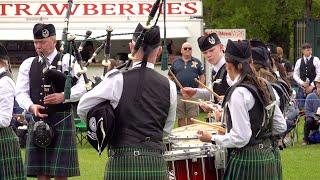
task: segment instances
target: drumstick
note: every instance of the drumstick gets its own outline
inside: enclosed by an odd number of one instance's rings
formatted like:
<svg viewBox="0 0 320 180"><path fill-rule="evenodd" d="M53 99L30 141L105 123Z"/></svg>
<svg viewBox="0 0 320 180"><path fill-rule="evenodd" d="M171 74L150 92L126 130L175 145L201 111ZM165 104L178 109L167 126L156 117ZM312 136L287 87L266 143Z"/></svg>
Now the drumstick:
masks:
<svg viewBox="0 0 320 180"><path fill-rule="evenodd" d="M169 71L170 75L174 78L174 80L181 90L182 88L183 90L183 87L174 74L169 67Z"/></svg>
<svg viewBox="0 0 320 180"><path fill-rule="evenodd" d="M200 102L198 101L194 101L190 100L180 99L182 101L188 103L196 104L200 104Z"/></svg>
<svg viewBox="0 0 320 180"><path fill-rule="evenodd" d="M194 80L203 87L205 88L217 98L220 99L219 95L212 90L212 89L208 87L197 79L196 77Z"/></svg>
<svg viewBox="0 0 320 180"><path fill-rule="evenodd" d="M212 127L221 131L225 131L225 128L222 127L218 125L212 124L205 122L192 118L191 117L191 121L201 124L207 125Z"/></svg>

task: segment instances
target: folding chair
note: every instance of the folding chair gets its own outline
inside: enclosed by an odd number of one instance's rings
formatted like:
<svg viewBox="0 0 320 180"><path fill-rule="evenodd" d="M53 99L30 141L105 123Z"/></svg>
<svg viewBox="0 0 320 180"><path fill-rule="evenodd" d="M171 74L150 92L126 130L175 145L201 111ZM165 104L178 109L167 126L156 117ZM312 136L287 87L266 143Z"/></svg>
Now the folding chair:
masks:
<svg viewBox="0 0 320 180"><path fill-rule="evenodd" d="M86 133L87 127L85 122L84 122L79 118L75 118L76 135L77 140L80 145L84 144L83 143L85 144L86 143L85 139L86 141Z"/></svg>
<svg viewBox="0 0 320 180"><path fill-rule="evenodd" d="M289 133L291 140L291 145L294 146L294 142L295 144L298 140L298 125L300 121L301 118L305 118L305 113L302 109L302 111L299 111L299 114L294 124L294 127L293 128Z"/></svg>

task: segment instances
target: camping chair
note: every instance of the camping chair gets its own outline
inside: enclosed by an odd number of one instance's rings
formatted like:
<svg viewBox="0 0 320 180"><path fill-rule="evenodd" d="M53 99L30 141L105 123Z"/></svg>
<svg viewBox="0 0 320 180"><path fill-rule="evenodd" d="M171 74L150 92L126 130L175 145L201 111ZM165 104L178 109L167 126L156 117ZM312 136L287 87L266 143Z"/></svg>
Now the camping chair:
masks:
<svg viewBox="0 0 320 180"><path fill-rule="evenodd" d="M77 140L80 145L81 145L84 143L85 145L86 141L86 135L87 127L85 122L84 122L79 118L75 118L76 135Z"/></svg>
<svg viewBox="0 0 320 180"><path fill-rule="evenodd" d="M290 131L289 129L290 145L294 146L294 145L298 140L298 125L300 121L301 118L305 118L305 113L302 109L301 112L300 110L297 118L293 125L292 129Z"/></svg>

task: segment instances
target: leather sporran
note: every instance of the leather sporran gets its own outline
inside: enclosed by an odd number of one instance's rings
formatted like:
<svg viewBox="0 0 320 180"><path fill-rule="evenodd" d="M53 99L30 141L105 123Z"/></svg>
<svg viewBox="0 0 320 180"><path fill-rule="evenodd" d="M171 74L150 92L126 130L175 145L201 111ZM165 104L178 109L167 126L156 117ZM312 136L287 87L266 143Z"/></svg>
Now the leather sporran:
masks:
<svg viewBox="0 0 320 180"><path fill-rule="evenodd" d="M36 121L32 130L33 139L32 140L34 144L35 145L42 148L46 148L47 147L52 143L54 135L52 127L48 124L43 121Z"/></svg>

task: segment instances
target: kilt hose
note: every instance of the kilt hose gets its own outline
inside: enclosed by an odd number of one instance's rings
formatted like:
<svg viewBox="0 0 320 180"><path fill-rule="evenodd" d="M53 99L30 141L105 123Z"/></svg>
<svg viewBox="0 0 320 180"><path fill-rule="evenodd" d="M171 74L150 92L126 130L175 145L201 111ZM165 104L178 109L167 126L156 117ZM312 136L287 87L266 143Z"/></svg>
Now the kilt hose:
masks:
<svg viewBox="0 0 320 180"><path fill-rule="evenodd" d="M25 180L26 176L24 171L23 164L18 137L16 136L11 127L7 127L3 128L0 128L0 180Z"/></svg>
<svg viewBox="0 0 320 180"><path fill-rule="evenodd" d="M41 148L35 145L32 141L33 136L31 132L35 123L29 123L28 132L29 135L27 139L26 156L26 171L28 177L35 177L38 175L46 175L51 177L56 176L67 176L65 177L79 176L80 174L79 166L77 149L76 144L76 135L74 121L70 111L56 113L55 115L49 116L48 122L51 122L52 125L65 118L67 118L62 121L53 128L54 134L54 138L50 145L45 148Z"/></svg>
<svg viewBox="0 0 320 180"><path fill-rule="evenodd" d="M145 155L135 156L131 155L121 156L110 156L107 164L105 170L105 180L167 180L167 166L162 155L161 155L159 151L160 156ZM143 152L158 152L155 150L146 149L140 148L116 148L110 150L116 153L121 153L132 152L136 151Z"/></svg>
<svg viewBox="0 0 320 180"><path fill-rule="evenodd" d="M228 180L235 180L233 179L242 180L274 180L278 179L278 176L276 168L276 162L275 157L273 153L273 149L271 145L266 145L265 144L263 148L259 148L256 144L256 146L246 147L240 150L234 149L236 150L231 150L228 162L223 179Z"/></svg>

